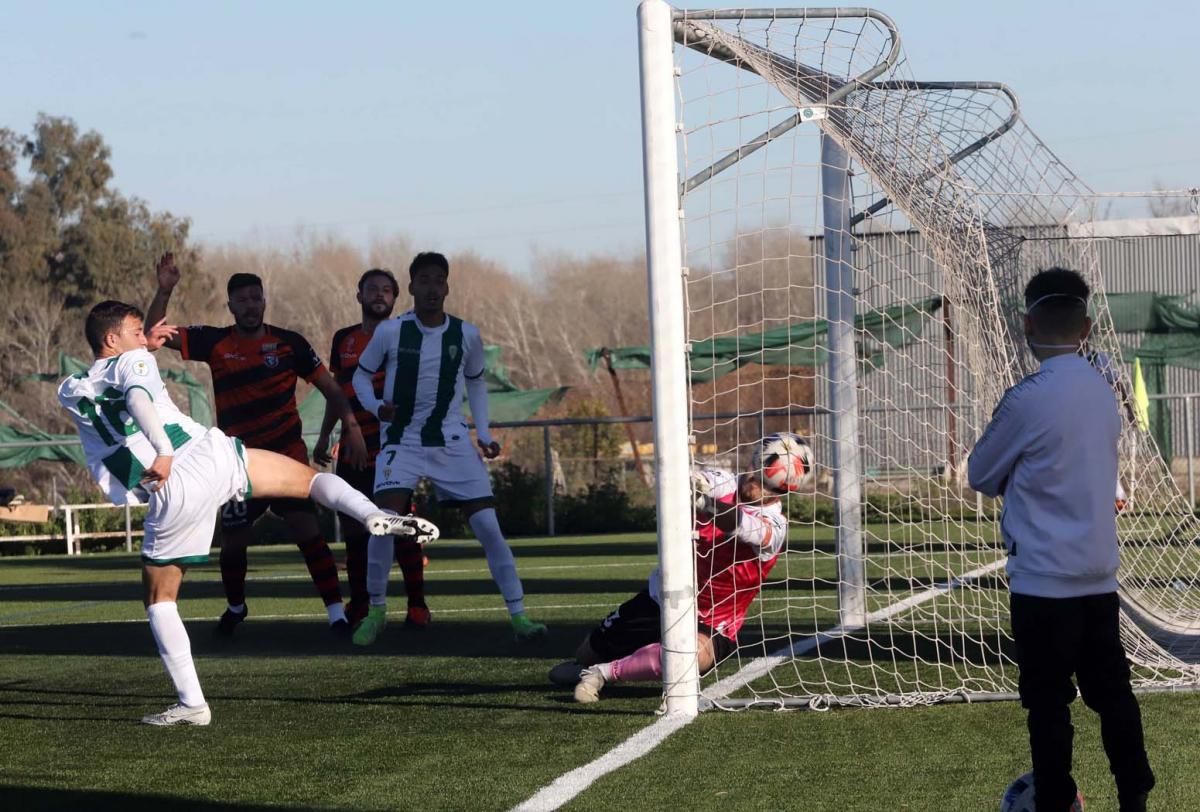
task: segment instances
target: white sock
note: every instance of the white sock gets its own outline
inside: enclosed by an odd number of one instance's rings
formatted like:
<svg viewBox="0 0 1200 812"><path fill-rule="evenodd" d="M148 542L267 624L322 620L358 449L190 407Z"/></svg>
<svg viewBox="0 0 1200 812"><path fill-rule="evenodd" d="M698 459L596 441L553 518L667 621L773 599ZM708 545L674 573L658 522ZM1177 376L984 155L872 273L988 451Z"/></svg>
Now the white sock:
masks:
<svg viewBox="0 0 1200 812"><path fill-rule="evenodd" d="M490 571L495 582L499 588L511 615L523 614L524 610L522 585L516 569L514 557L501 531L495 509L489 508L473 513L469 518L470 526L483 547Z"/></svg>
<svg viewBox="0 0 1200 812"><path fill-rule="evenodd" d="M337 622L347 620L345 613L343 604L339 601L326 606L329 622L332 625Z"/></svg>
<svg viewBox="0 0 1200 812"><path fill-rule="evenodd" d="M389 535L384 536L370 536L368 540L367 587L370 599L370 606L385 606L389 579L395 546L394 536Z"/></svg>
<svg viewBox="0 0 1200 812"><path fill-rule="evenodd" d="M233 604L227 604L229 610L237 614L243 614L246 608L244 603L235 605Z"/></svg>
<svg viewBox="0 0 1200 812"><path fill-rule="evenodd" d="M184 706L195 707L204 705L205 701L191 654L190 641L178 611L177 605L174 601L153 603L146 610L152 632L162 660L173 683L180 701Z"/></svg>
<svg viewBox="0 0 1200 812"><path fill-rule="evenodd" d="M382 512L373 502L338 476L328 473L317 473L311 482L309 496L314 501L337 512L342 513L365 525L368 517Z"/></svg>
<svg viewBox="0 0 1200 812"><path fill-rule="evenodd" d="M601 663L596 666L606 681L612 681L612 663Z"/></svg>

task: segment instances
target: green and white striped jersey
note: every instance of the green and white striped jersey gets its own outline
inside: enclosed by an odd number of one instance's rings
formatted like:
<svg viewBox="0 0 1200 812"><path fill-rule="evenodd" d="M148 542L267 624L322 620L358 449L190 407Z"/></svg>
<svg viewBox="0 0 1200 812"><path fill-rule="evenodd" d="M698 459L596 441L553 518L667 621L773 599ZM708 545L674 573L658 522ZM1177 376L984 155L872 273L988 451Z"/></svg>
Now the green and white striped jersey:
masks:
<svg viewBox="0 0 1200 812"><path fill-rule="evenodd" d="M89 369L63 380L58 390L59 403L71 414L77 426L90 473L113 504L139 504L148 501L149 493L139 484L145 468L156 458L156 452L126 408L125 393L134 388L143 388L152 399L165 431L177 453L185 452L189 442L204 435L207 429L180 411L172 401L163 383L154 356L143 348L96 361Z"/></svg>
<svg viewBox="0 0 1200 812"><path fill-rule="evenodd" d="M381 445L402 443L430 447L445 446L447 436L466 434L462 405L466 378L477 378L484 373L485 361L483 343L478 329L474 325L448 315L442 326L435 328L425 327L411 311L379 324L367 346L359 357L359 368L373 374L381 368L387 370L382 400L395 403L396 413L392 422L381 424Z"/></svg>

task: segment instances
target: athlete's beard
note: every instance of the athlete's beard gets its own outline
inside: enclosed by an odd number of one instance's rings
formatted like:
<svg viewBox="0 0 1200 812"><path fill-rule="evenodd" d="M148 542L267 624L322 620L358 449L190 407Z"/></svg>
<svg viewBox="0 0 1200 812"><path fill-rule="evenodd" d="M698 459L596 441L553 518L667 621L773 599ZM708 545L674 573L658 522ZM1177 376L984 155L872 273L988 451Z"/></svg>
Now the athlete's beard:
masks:
<svg viewBox="0 0 1200 812"><path fill-rule="evenodd" d="M394 305L390 305L385 302L374 302L376 303L363 304L361 310L362 320L367 321L372 320L381 321L390 317L394 309Z"/></svg>
<svg viewBox="0 0 1200 812"><path fill-rule="evenodd" d="M261 328L263 321L263 316L257 315L246 315L235 318L235 322L239 329L245 332L251 332Z"/></svg>

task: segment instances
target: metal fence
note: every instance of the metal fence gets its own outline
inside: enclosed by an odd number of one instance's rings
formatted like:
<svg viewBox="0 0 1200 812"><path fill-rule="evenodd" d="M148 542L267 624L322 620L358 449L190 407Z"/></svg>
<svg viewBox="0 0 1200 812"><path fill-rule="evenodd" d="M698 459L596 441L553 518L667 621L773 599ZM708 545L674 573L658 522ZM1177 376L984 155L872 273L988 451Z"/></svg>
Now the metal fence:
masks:
<svg viewBox="0 0 1200 812"><path fill-rule="evenodd" d="M874 483L909 477L936 477L944 475L946 466L964 458L981 425L977 407L961 403L949 405L918 404L906 407L872 407L862 410L863 471ZM557 452L554 434L556 430L590 428L595 435L603 426L628 426L653 423L651 416L562 418L494 423L491 428L508 430L510 448L520 433L540 433L540 472L546 509L545 533L556 535L556 502L565 495L607 482L625 490L638 486L652 499L653 449L647 442L643 454L651 459L640 460L636 455L564 457ZM829 411L821 408L792 408L743 413L693 414L693 423L720 423L740 439L737 443L723 445L720 451L697 447L697 458L735 470L744 466L752 441L768 432L790 428L790 421L807 420L817 460L829 459ZM64 517L64 534L9 536L0 537L0 542L66 541L68 554L80 554L84 539L125 538L125 550L133 550L133 539L142 533L135 529L130 507L105 504L57 504L53 509ZM1182 461L1183 485L1192 505L1196 505L1197 481L1196 461L1200 392L1151 396L1155 399L1183 403L1177 414L1176 454ZM82 532L80 518L85 510L123 510L125 514L125 531ZM949 411L957 414L960 434L951 441L940 429ZM899 432L895 417L903 417L905 432L913 425L926 426L928 436L915 440ZM45 446L53 441L0 444L0 448ZM526 452L523 463L531 469L528 436L520 438ZM631 450L637 445L636 438L626 435Z"/></svg>

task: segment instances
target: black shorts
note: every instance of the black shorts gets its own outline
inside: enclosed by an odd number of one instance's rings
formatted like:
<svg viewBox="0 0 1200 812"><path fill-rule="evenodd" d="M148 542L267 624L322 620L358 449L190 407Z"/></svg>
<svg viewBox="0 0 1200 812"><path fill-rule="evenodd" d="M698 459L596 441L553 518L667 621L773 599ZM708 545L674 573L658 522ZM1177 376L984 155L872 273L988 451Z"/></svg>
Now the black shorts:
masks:
<svg viewBox="0 0 1200 812"><path fill-rule="evenodd" d="M603 662L609 662L626 656L649 644L661 642L661 611L659 605L651 596L648 589L644 589L611 613L591 632L588 641L591 648ZM704 624L698 624L698 631L709 637L713 645L715 662L720 663L736 650L737 644Z"/></svg>
<svg viewBox="0 0 1200 812"><path fill-rule="evenodd" d="M222 507L220 521L222 529L233 530L250 527L270 509L273 513L281 518L294 513L306 513L315 515L315 507L309 499L273 498L253 499L242 501L231 500Z"/></svg>

